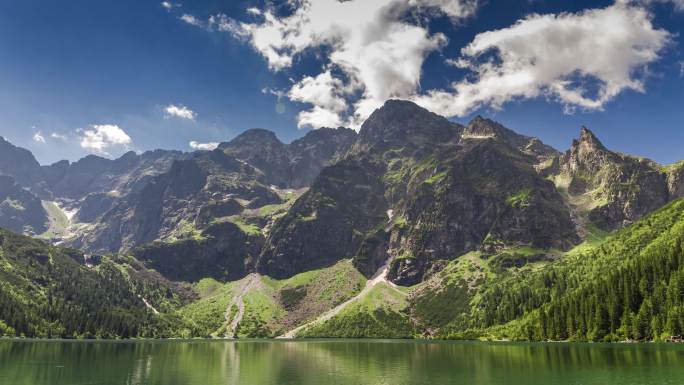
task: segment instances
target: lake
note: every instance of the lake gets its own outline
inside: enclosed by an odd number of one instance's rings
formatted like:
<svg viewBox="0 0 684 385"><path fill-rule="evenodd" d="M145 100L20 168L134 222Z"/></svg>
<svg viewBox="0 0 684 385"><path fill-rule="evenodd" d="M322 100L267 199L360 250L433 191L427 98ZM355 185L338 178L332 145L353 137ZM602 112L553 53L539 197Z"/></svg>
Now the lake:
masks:
<svg viewBox="0 0 684 385"><path fill-rule="evenodd" d="M444 342L368 340L239 341L62 341L0 340L0 385L157 385L234 385L358 385L363 384L416 385L456 384L471 385L536 385L610 385L663 385L684 383L684 346L672 344L647 344L641 345L605 344Z"/></svg>

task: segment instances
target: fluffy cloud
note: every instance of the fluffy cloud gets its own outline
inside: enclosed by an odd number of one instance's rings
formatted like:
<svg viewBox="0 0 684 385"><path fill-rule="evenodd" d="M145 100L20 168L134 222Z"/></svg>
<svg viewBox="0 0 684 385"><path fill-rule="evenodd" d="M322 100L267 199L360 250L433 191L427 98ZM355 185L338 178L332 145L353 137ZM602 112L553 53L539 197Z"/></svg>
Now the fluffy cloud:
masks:
<svg viewBox="0 0 684 385"><path fill-rule="evenodd" d="M649 12L643 8L618 3L606 8L589 10L574 14L544 15L530 15L509 28L481 33L461 51L461 58L453 62L458 66L471 70L475 75L473 80L465 80L452 83L450 91L436 90L413 98L420 104L436 112L450 116L463 115L485 104L496 108L513 99L543 96L559 100L568 110L578 107L591 110L598 110L624 90L644 91L644 83L638 72L659 58L659 54L671 38L667 31L654 28Z"/></svg>
<svg viewBox="0 0 684 385"><path fill-rule="evenodd" d="M184 14L179 17L179 19L186 23L194 26L201 27L203 26L203 23L198 19L194 16L189 14Z"/></svg>
<svg viewBox="0 0 684 385"><path fill-rule="evenodd" d="M189 144L190 148L194 149L195 150L209 150L209 151L213 150L217 148L219 144L218 142L214 142L202 143L195 141L190 141Z"/></svg>
<svg viewBox="0 0 684 385"><path fill-rule="evenodd" d="M116 125L92 125L87 129L78 129L80 146L85 150L102 154L108 155L108 150L113 147L119 146L126 148L133 142L126 132Z"/></svg>
<svg viewBox="0 0 684 385"><path fill-rule="evenodd" d="M224 31L249 42L267 61L270 69L278 71L292 66L296 56L309 49L324 47L329 53L326 66L319 75L305 77L294 84L288 94L292 100L310 104L311 108L299 114L299 126L317 127L343 124L355 126L388 98L406 96L415 92L419 85L422 63L430 53L443 47L448 41L443 34L432 34L418 22L425 17L443 15L455 21L473 15L477 5L476 0L384 0L370 1L307 0L290 2L295 8L290 15L281 18L271 9L250 8L247 13L260 20L254 23L238 22L223 15L212 16L207 24L215 30ZM351 111L348 111L347 100L352 102Z"/></svg>
<svg viewBox="0 0 684 385"><path fill-rule="evenodd" d="M35 133L34 134L32 137L33 141L40 143L44 143L46 142L44 137L41 132L42 131L39 131Z"/></svg>
<svg viewBox="0 0 684 385"><path fill-rule="evenodd" d="M166 118L178 118L188 120L195 120L197 113L191 110L183 105L176 105L170 104L164 108Z"/></svg>
<svg viewBox="0 0 684 385"><path fill-rule="evenodd" d="M290 100L305 103L311 104L315 107L309 110L300 112L298 116L299 127L310 126L319 126L336 127L342 124L340 116L348 107L343 94L344 90L344 86L342 81L333 77L330 71L326 71L314 77L307 76L293 86L287 95Z"/></svg>
<svg viewBox="0 0 684 385"><path fill-rule="evenodd" d="M264 57L272 71L280 71L296 65L298 56L314 49L324 57L321 71L295 80L286 94L290 100L306 104L307 108L298 115L298 125L314 127L345 125L357 128L373 110L390 98L411 99L436 112L449 116L462 116L482 106L502 107L506 102L517 99L544 97L558 101L569 111L576 108L599 110L624 90L643 91L646 67L657 59L672 37L667 31L655 28L645 2L667 0L619 0L611 6L574 13L531 15L506 28L480 33L449 62L465 70L465 77L454 80L443 88L423 91L420 86L423 64L428 55L448 45L447 36L427 30L427 21L437 16L447 17L456 23L473 14L477 8L478 0L315 0L294 0L287 2L294 8L284 17L272 8L250 8L247 12L252 21L239 22L220 14L211 17L203 25L206 29L226 32L248 43ZM684 0L669 0L680 6Z"/></svg>

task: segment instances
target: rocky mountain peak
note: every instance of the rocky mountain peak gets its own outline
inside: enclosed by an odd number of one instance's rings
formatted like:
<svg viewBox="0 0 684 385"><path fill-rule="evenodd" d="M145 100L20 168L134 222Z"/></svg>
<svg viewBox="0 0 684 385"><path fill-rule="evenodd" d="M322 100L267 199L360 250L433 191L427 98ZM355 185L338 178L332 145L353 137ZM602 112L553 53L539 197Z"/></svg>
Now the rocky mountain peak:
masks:
<svg viewBox="0 0 684 385"><path fill-rule="evenodd" d="M258 145L273 145L282 146L284 145L277 137L275 133L269 130L260 128L252 128L245 131L237 136L229 142L220 144L219 148L223 149L231 146L245 145L249 145L253 144Z"/></svg>
<svg viewBox="0 0 684 385"><path fill-rule="evenodd" d="M404 147L415 148L427 145L440 144L455 141L460 137L463 127L423 108L412 102L403 100L387 100L383 106L375 110L362 126L355 146L355 151L361 151L371 149L379 150Z"/></svg>
<svg viewBox="0 0 684 385"><path fill-rule="evenodd" d="M465 140L474 139L483 139L492 138L506 143L528 154L537 157L540 161L560 154L557 150L545 144L537 138L519 134L497 122L478 115L465 127L461 138Z"/></svg>
<svg viewBox="0 0 684 385"><path fill-rule="evenodd" d="M504 138L510 135L512 132L497 122L478 115L464 128L463 137L479 137L483 138L490 137L500 137Z"/></svg>
<svg viewBox="0 0 684 385"><path fill-rule="evenodd" d="M578 141L578 145L584 149L593 151L600 150L606 150L605 146L601 142L594 133L584 126L582 126L580 130L580 137Z"/></svg>

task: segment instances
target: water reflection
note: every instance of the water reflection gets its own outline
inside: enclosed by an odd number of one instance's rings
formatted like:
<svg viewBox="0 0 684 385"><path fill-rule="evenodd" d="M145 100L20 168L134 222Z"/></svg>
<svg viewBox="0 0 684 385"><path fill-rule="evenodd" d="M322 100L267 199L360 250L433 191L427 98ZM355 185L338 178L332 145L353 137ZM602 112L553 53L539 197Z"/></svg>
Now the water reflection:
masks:
<svg viewBox="0 0 684 385"><path fill-rule="evenodd" d="M539 344L462 343L436 343L393 341L316 341L294 342L268 341L153 341L131 342L15 341L0 341L0 384L26 385L107 384L148 385L208 385L219 384L268 385L325 385L380 384L403 385L442 384L470 385L511 384L539 385L556 384L664 384L681 384L684 377L684 346L665 345Z"/></svg>

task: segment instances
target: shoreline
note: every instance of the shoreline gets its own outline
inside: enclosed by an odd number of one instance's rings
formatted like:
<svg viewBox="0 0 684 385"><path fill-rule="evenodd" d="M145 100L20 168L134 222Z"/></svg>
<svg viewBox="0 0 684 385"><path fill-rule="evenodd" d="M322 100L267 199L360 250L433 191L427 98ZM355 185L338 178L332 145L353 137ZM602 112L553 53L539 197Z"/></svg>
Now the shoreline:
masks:
<svg viewBox="0 0 684 385"><path fill-rule="evenodd" d="M406 343L412 342L419 343L473 343L496 344L533 344L582 345L623 346L656 345L684 345L684 341L675 342L669 341L628 341L606 342L580 341L535 341L523 340L519 341L511 340L473 340L459 339L385 338L355 338L333 337L299 338L201 338L137 338L117 339L53 338L0 337L0 342L6 341L23 342L118 342L122 343L137 342L280 342L284 343L291 342L348 342L352 341L361 342Z"/></svg>

